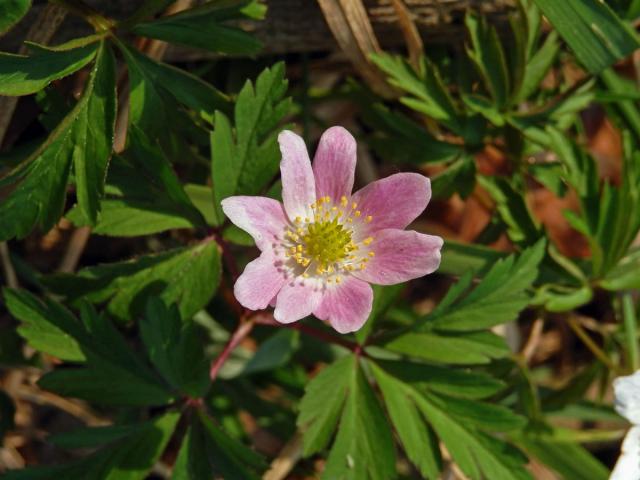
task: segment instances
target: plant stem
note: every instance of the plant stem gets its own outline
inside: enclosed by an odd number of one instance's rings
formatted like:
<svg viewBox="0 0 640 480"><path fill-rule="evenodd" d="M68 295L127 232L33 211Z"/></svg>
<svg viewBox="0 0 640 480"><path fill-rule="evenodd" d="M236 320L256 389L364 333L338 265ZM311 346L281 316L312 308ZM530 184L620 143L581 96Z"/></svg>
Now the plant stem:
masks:
<svg viewBox="0 0 640 480"><path fill-rule="evenodd" d="M351 341L346 340L310 326L298 322L290 324L283 324L276 321L271 314L264 312L254 318L257 324L292 329L297 330L307 335L312 336L322 341L338 345L350 350L359 355L363 353L361 345Z"/></svg>
<svg viewBox="0 0 640 480"><path fill-rule="evenodd" d="M220 370L232 352L248 335L254 327L255 323L254 319L242 321L242 318L240 323L221 353L212 363L210 369L210 378L212 382L215 381Z"/></svg>
<svg viewBox="0 0 640 480"><path fill-rule="evenodd" d="M625 331L625 335L627 342L627 347L629 358L629 362L633 372L640 368L640 364L638 348L637 327L637 321L634 303L631 293L627 292L622 295L621 301L622 313Z"/></svg>
<svg viewBox="0 0 640 480"><path fill-rule="evenodd" d="M591 338L573 316L568 316L568 322L569 326L591 352L597 358L611 370L615 372L618 371L618 367L611 361L607 355Z"/></svg>

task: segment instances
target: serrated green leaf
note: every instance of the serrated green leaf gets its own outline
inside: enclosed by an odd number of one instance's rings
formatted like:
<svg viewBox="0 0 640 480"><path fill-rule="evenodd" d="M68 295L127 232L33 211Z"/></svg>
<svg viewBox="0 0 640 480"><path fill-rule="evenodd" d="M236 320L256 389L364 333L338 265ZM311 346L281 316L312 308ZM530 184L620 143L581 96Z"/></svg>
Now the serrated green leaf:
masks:
<svg viewBox="0 0 640 480"><path fill-rule="evenodd" d="M41 300L25 290L4 289L3 294L7 308L14 317L23 323L16 331L34 348L39 351L50 354L63 360L74 361L83 361L85 357L79 344L68 332L76 328L77 321L71 313L59 304L49 299Z"/></svg>
<svg viewBox="0 0 640 480"><path fill-rule="evenodd" d="M634 33L611 9L605 2L594 0L567 0L560 2L553 0L533 0L562 37L569 45L580 62L592 73L598 73L618 60L626 57L640 46Z"/></svg>
<svg viewBox="0 0 640 480"><path fill-rule="evenodd" d="M363 103L365 121L375 129L375 133L369 140L370 145L379 153L382 158L395 160L402 163L418 164L430 162L445 162L457 157L462 151L461 146L437 140L426 129L398 111L389 110L386 106L380 103L371 104Z"/></svg>
<svg viewBox="0 0 640 480"><path fill-rule="evenodd" d="M225 218L219 202L223 199L234 194L258 194L278 171L280 156L275 133L277 127L290 108L290 98L284 98L287 88L287 82L284 77L285 72L283 63L277 63L273 67L265 69L258 77L254 85L248 80L237 97L234 114L235 130L227 117L222 112L216 112L214 123L215 128L211 135L212 175L217 219Z"/></svg>
<svg viewBox="0 0 640 480"><path fill-rule="evenodd" d="M404 391L403 384L372 363L372 370L383 395L386 408L394 427L400 438L403 448L411 461L420 471L425 478L437 478L442 468L441 454L435 434L423 420L415 404Z"/></svg>
<svg viewBox="0 0 640 480"><path fill-rule="evenodd" d="M535 93L554 62L560 49L557 33L552 31L547 37L544 43L541 47L528 61L525 68L525 73L519 90L515 98L515 102L522 102Z"/></svg>
<svg viewBox="0 0 640 480"><path fill-rule="evenodd" d="M116 156L112 163L107 181L107 198L101 202L101 215L93 229L94 233L112 236L127 237L156 233L173 228L195 228L205 226L205 220L186 194L180 181L176 176L170 164L158 146L152 144L138 128L132 127L130 133L130 146L123 156ZM88 225L89 221L77 206L67 213L66 217L76 225Z"/></svg>
<svg viewBox="0 0 640 480"><path fill-rule="evenodd" d="M309 382L305 389L305 394L300 404L300 413L296 422L304 433L303 442L304 455L308 456L321 450L326 447L335 429L343 408L349 382L350 371L354 368L354 357L348 356L335 362L321 371L318 375Z"/></svg>
<svg viewBox="0 0 640 480"><path fill-rule="evenodd" d="M483 78L485 85L495 102L498 109L503 108L509 100L510 86L510 81L505 54L494 27L488 25L486 18L469 12L464 19L471 41L471 48L466 51L475 64Z"/></svg>
<svg viewBox="0 0 640 480"><path fill-rule="evenodd" d="M527 246L531 245L540 239L542 235L541 229L534 218L526 202L525 198L521 192L505 178L495 177L478 176L478 182L483 188L488 191L492 198L496 203L496 207L501 219L507 226L507 234L512 241L517 244L523 246Z"/></svg>
<svg viewBox="0 0 640 480"><path fill-rule="evenodd" d="M225 25L225 21L252 18L257 14L262 17L258 2L254 1L239 1L227 0L222 2L215 2L194 8L149 22L136 25L133 30L136 34L183 45L208 50L213 52L240 55L252 55L258 53L262 47L261 43L251 35L237 28Z"/></svg>
<svg viewBox="0 0 640 480"><path fill-rule="evenodd" d="M72 159L75 166L79 202L85 214L91 219L97 215L97 199L102 189L107 162L111 154L112 133L115 116L115 87L113 58L104 43L99 47L99 57L85 88L82 98L50 135L43 145L26 161L0 182L0 187L17 184L12 192L0 205L0 239L26 236L36 224L46 231L51 228L62 214L66 193L66 187ZM92 57L96 47L92 46Z"/></svg>
<svg viewBox="0 0 640 480"><path fill-rule="evenodd" d="M223 478L232 478L253 479L257 480L259 477L256 472L261 471L265 466L264 458L248 448L236 440L230 437L222 430L207 416L202 411L199 416L200 424L206 445L207 455L212 466L212 470L217 474Z"/></svg>
<svg viewBox="0 0 640 480"><path fill-rule="evenodd" d="M461 129L459 116L456 107L443 82L436 66L425 58L422 60L421 71L417 72L403 59L398 56L394 56L384 53L371 55L371 60L383 71L389 76L389 82L393 85L412 95L402 97L401 102L413 109L440 121L454 132L460 133Z"/></svg>
<svg viewBox="0 0 640 480"><path fill-rule="evenodd" d="M81 398L99 403L123 405L162 405L171 401L172 397L157 378L144 363L129 347L124 339L107 319L98 315L88 304L81 304L81 322L65 323L65 332L72 336L82 350L86 362L82 367L58 369L44 375L38 382L41 387L63 395Z"/></svg>
<svg viewBox="0 0 640 480"><path fill-rule="evenodd" d="M467 424L449 415L447 408L437 405L424 396L413 395L414 400L423 414L447 448L455 462L466 475L473 479L511 480L532 479L531 475L524 469L523 463L527 460L517 449L502 441L476 430Z"/></svg>
<svg viewBox="0 0 640 480"><path fill-rule="evenodd" d="M183 440L175 463L173 469L171 480L210 480L212 477L212 469L207 454L205 441L202 435L201 429L193 420Z"/></svg>
<svg viewBox="0 0 640 480"><path fill-rule="evenodd" d="M0 2L0 36L8 31L26 15L31 6L31 0L4 0Z"/></svg>
<svg viewBox="0 0 640 480"><path fill-rule="evenodd" d="M94 68L87 89L90 94L86 103L76 120L73 131L73 160L77 199L79 207L91 224L95 224L100 209L99 200L103 193L107 167L112 151L117 106L116 91L116 70L115 59L109 45L102 41L98 51Z"/></svg>
<svg viewBox="0 0 640 480"><path fill-rule="evenodd" d="M478 330L509 321L514 319L520 311L526 307L529 302L530 296L527 291L538 276L538 267L545 253L545 242L541 240L534 246L524 251L516 260L513 255L495 263L480 283L470 291L471 275L467 275L460 279L434 311L425 317L422 324L431 328L453 331Z"/></svg>
<svg viewBox="0 0 640 480"><path fill-rule="evenodd" d="M523 436L516 438L517 443L528 453L558 473L562 478L604 480L608 479L610 473L607 468L583 447L575 443L567 441L559 441L552 438L537 437L533 435Z"/></svg>
<svg viewBox="0 0 640 480"><path fill-rule="evenodd" d="M385 344L385 348L398 353L440 363L464 365L481 364L488 363L492 360L507 357L511 352L503 338L486 331L478 332L455 333L435 332L407 333L397 337Z"/></svg>
<svg viewBox="0 0 640 480"><path fill-rule="evenodd" d="M135 432L140 428L141 424L128 424L126 425L114 425L94 427L86 427L77 429L70 432L60 433L49 436L47 440L57 446L65 449L96 448L108 444L121 439Z"/></svg>
<svg viewBox="0 0 640 480"><path fill-rule="evenodd" d="M209 384L208 369L208 363L204 353L203 345L197 335L194 322L189 319L182 321L176 305L167 308L163 302L156 298L151 298L147 304L145 315L139 323L141 336L149 358L153 364L164 377L170 385L182 393L197 399L204 394Z"/></svg>
<svg viewBox="0 0 640 480"><path fill-rule="evenodd" d="M18 96L31 94L41 90L54 80L64 77L80 69L93 60L98 49L95 43L81 48L60 52L49 50L41 50L30 56L15 55L6 53L0 53L0 95Z"/></svg>
<svg viewBox="0 0 640 480"><path fill-rule="evenodd" d="M355 356L351 356L349 369L347 373L347 397L335 440L330 452L322 475L322 479L389 480L397 477L395 465L395 450L391 431L379 403L361 369Z"/></svg>
<svg viewBox="0 0 640 480"><path fill-rule="evenodd" d="M229 98L208 83L184 70L175 67L152 59L127 46L120 44L122 50L132 74L132 86L136 96L132 101L138 113L132 122L144 129L144 122L155 124L151 117L155 108L161 104L165 94L169 94L179 103L193 110L210 123L212 122L215 110L229 111L230 105ZM148 103L148 114L140 106ZM137 121L142 118L143 125Z"/></svg>
<svg viewBox="0 0 640 480"><path fill-rule="evenodd" d="M505 388L505 384L485 373L468 369L453 368L406 361L389 361L377 360L377 365L390 375L397 379L418 389L462 398L479 399L485 398L496 394Z"/></svg>
<svg viewBox="0 0 640 480"><path fill-rule="evenodd" d="M250 375L256 373L268 371L284 365L289 361L299 346L299 332L287 329L284 329L277 332L260 345L258 349L244 367L241 373L243 375Z"/></svg>
<svg viewBox="0 0 640 480"><path fill-rule="evenodd" d="M73 300L85 296L87 300L96 303L109 302L108 311L122 321L129 321L134 316L143 312L147 299L151 296L158 296L168 303L177 302L182 318L189 318L206 305L213 295L219 282L221 269L219 248L215 242L209 241L190 247L180 248L154 255L143 256L133 260L85 268L76 275L62 274L51 275L44 280L51 289Z"/></svg>

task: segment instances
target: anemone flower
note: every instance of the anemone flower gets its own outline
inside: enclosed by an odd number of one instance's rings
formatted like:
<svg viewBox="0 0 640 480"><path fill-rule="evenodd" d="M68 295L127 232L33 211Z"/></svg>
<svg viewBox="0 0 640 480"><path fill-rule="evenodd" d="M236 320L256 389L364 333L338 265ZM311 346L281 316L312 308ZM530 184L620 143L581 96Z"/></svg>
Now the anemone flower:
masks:
<svg viewBox="0 0 640 480"><path fill-rule="evenodd" d="M640 480L640 371L636 371L633 375L617 377L613 382L615 399L615 408L617 412L628 420L633 425L629 430L623 442L621 450L621 454L610 477L610 480Z"/></svg>
<svg viewBox="0 0 640 480"><path fill-rule="evenodd" d="M431 195L429 178L415 173L398 173L372 183L352 195L356 160L356 141L343 127L332 127L322 135L312 166L306 147L301 137L290 131L283 131L278 137L281 153L282 203L270 198L255 196L236 196L223 199L222 204L224 212L233 223L251 235L262 253L259 257L248 264L234 286L234 295L243 306L252 310L261 310L270 305L275 306L274 319L281 323L292 323L311 314L327 322L340 333L352 332L361 328L371 312L373 297L371 284L388 285L400 283L429 274L438 268L443 241L440 237L404 230L426 207Z"/></svg>

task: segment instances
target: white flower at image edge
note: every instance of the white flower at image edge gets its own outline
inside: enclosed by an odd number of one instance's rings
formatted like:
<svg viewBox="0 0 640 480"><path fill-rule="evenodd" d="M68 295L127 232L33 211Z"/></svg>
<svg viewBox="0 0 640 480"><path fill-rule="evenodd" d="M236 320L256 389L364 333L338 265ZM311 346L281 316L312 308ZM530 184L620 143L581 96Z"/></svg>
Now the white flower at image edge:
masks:
<svg viewBox="0 0 640 480"><path fill-rule="evenodd" d="M615 409L619 414L627 419L632 425L623 442L621 449L621 454L610 477L610 480L640 480L640 370L631 375L616 378L613 383L615 399Z"/></svg>

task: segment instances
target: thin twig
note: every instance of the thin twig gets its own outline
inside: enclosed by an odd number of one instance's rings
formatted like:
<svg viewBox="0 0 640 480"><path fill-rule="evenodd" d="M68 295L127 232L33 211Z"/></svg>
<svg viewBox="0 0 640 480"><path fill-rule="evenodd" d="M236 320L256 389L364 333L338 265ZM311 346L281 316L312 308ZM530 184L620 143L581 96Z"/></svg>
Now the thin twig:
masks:
<svg viewBox="0 0 640 480"><path fill-rule="evenodd" d="M532 326L530 334L525 345L522 350L521 354L525 362L529 363L535 352L536 351L541 339L544 326L544 320L541 318L537 318L534 322Z"/></svg>
<svg viewBox="0 0 640 480"><path fill-rule="evenodd" d="M294 435L284 446L277 457L273 460L268 471L263 476L263 480L281 480L285 479L295 466L302 456L302 443L303 437L300 432L296 432Z"/></svg>
<svg viewBox="0 0 640 480"><path fill-rule="evenodd" d="M591 352L597 358L611 370L614 372L618 371L618 367L612 362L606 354L590 337L584 330L576 319L571 314L567 320L570 327L574 332Z"/></svg>
<svg viewBox="0 0 640 480"><path fill-rule="evenodd" d="M210 378L212 382L215 381L220 370L230 355L249 334L256 323L252 320L243 321L242 318L240 323L221 353L219 355L212 363L210 369Z"/></svg>
<svg viewBox="0 0 640 480"><path fill-rule="evenodd" d="M76 270L77 266L86 246L88 240L91 234L91 230L90 227L84 226L76 229L72 234L63 257L58 267L57 271L63 273L72 273Z"/></svg>
<svg viewBox="0 0 640 480"><path fill-rule="evenodd" d="M10 257L8 246L6 242L0 242L0 262L2 263L3 271L7 286L11 288L19 288L19 283L12 263Z"/></svg>

